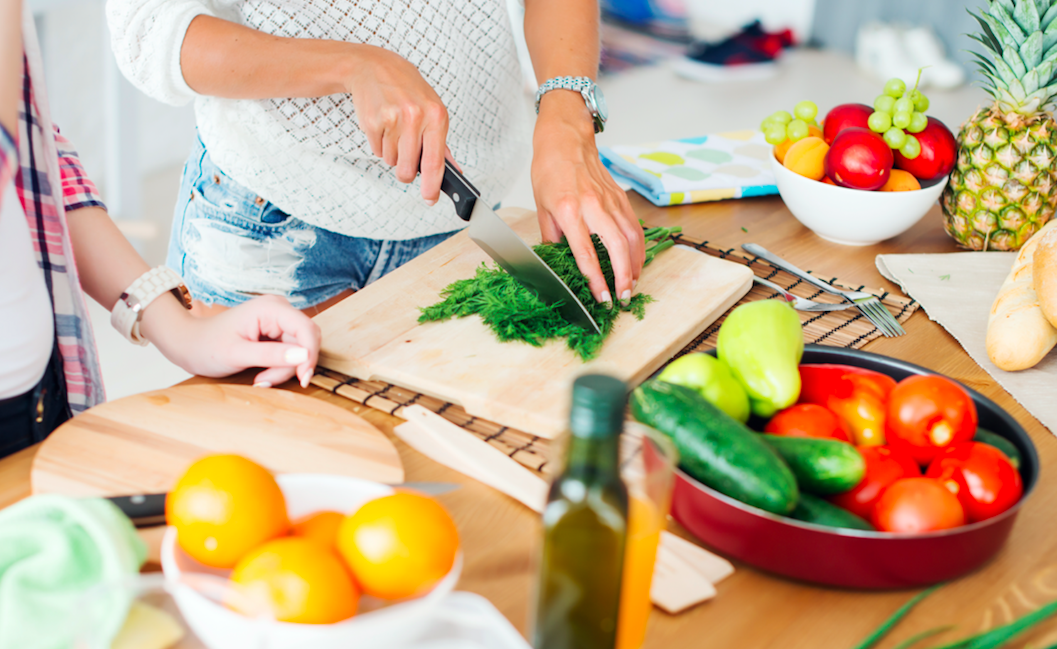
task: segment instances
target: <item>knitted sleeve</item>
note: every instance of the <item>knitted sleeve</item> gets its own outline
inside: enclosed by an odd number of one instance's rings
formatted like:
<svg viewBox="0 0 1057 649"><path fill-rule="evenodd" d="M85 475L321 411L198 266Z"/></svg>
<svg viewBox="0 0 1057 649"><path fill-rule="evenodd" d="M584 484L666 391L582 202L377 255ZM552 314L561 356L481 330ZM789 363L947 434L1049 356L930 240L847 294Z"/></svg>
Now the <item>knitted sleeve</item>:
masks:
<svg viewBox="0 0 1057 649"><path fill-rule="evenodd" d="M58 153L60 173L62 184L64 206L66 213L82 208L94 206L105 208L95 184L87 175L73 146L55 127L55 140Z"/></svg>
<svg viewBox="0 0 1057 649"><path fill-rule="evenodd" d="M107 21L111 35L111 44L120 70L133 85L152 98L171 105L185 105L199 95L186 84L180 65L180 53L185 34L192 20L199 15L215 15L206 0L109 0L106 4Z"/></svg>

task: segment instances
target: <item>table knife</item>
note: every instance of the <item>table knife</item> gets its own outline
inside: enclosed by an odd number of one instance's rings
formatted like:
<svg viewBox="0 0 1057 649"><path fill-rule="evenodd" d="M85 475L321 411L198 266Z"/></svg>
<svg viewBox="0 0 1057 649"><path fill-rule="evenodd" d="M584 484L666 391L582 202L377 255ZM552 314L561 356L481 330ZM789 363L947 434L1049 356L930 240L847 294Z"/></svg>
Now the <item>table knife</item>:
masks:
<svg viewBox="0 0 1057 649"><path fill-rule="evenodd" d="M505 270L547 304L558 305L559 312L567 321L597 333L601 333L599 326L576 296L548 265L490 208L480 198L479 191L446 159L441 189L453 201L457 215L469 224L468 233L471 239Z"/></svg>
<svg viewBox="0 0 1057 649"><path fill-rule="evenodd" d="M157 493L153 494L143 494L108 497L125 515L129 517L137 528L165 525L165 506L167 493ZM414 490L429 495L440 495L458 489L461 485L456 483L436 482L408 482L398 485L391 486Z"/></svg>

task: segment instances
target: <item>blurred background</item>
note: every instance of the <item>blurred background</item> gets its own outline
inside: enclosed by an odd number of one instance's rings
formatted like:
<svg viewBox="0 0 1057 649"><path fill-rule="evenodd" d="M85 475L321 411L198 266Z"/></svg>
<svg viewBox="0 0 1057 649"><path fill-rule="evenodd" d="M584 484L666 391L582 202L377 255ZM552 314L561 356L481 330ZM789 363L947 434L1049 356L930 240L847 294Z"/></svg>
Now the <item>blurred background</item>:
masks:
<svg viewBox="0 0 1057 649"><path fill-rule="evenodd" d="M634 144L756 127L765 116L807 98L815 101L823 112L834 105L853 101L871 103L888 76L914 76L921 65L929 65L926 91L933 103L929 111L955 129L987 97L975 86L965 50L975 44L964 35L977 27L965 9L977 7L983 0L604 0L602 87L609 100L611 119L599 145ZM115 219L151 265L163 264L181 168L194 138L194 108L165 106L140 94L119 75L110 50L103 0L28 0L40 36L54 120L79 150L88 172L97 182ZM109 326L107 310L93 304L93 320L110 399L168 385L188 376L165 361L155 349L132 347ZM534 207L528 169L507 197L494 197L507 205ZM507 0L513 21L519 20L521 0ZM530 102L534 83L526 60L526 102Z"/></svg>

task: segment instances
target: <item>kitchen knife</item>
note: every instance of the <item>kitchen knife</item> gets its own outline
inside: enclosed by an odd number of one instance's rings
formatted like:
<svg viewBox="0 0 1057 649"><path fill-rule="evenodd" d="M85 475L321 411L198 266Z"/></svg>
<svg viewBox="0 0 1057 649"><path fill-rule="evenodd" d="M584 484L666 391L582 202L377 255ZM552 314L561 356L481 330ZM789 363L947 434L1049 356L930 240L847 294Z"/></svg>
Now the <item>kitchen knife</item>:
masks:
<svg viewBox="0 0 1057 649"><path fill-rule="evenodd" d="M156 493L125 496L117 496L107 498L112 502L127 516L129 517L137 528L165 525L165 506L167 493ZM436 482L409 482L390 486L414 490L429 495L440 495L458 489L461 485L456 483Z"/></svg>
<svg viewBox="0 0 1057 649"><path fill-rule="evenodd" d="M491 209L480 199L479 191L446 159L441 189L453 202L458 216L469 223L468 233L471 239L505 270L547 304L559 306L559 312L567 321L600 334L600 328L577 297L549 266Z"/></svg>

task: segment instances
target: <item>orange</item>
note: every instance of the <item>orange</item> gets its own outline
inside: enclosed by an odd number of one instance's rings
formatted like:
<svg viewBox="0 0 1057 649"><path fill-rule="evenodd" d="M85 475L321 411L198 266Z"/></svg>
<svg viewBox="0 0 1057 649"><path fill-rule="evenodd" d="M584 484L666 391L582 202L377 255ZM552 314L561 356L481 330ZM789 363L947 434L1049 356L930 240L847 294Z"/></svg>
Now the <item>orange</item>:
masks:
<svg viewBox="0 0 1057 649"><path fill-rule="evenodd" d="M368 502L342 522L338 535L338 550L349 566L358 584L364 593L387 600L413 597L426 593L450 571L454 563L459 544L458 531L448 512L435 499L409 492L398 492Z"/></svg>
<svg viewBox="0 0 1057 649"><path fill-rule="evenodd" d="M245 458L237 455L213 455L196 461L178 481L166 500L166 521L177 530L177 540L181 548L200 563L217 568L231 568L248 552L266 541L286 534L290 528L284 497L269 470Z"/></svg>
<svg viewBox="0 0 1057 649"><path fill-rule="evenodd" d="M317 541L334 552L338 550L336 545L338 530L345 516L337 511L320 511L301 518L293 522L291 531L293 535Z"/></svg>
<svg viewBox="0 0 1057 649"><path fill-rule="evenodd" d="M231 575L231 582L239 587L238 591L257 610L269 610L277 621L310 624L330 624L352 617L358 611L359 593L347 568L336 554L314 540L296 537L286 537L269 541L249 553L240 560Z"/></svg>
<svg viewBox="0 0 1057 649"><path fill-rule="evenodd" d="M900 169L892 169L889 179L878 191L886 192L907 191L919 190L921 188L918 179L908 172Z"/></svg>
<svg viewBox="0 0 1057 649"><path fill-rule="evenodd" d="M793 144L786 153L783 162L784 166L794 172L806 177L816 180L821 180L825 177L824 164L824 159L829 147L821 138L810 136L802 139Z"/></svg>

